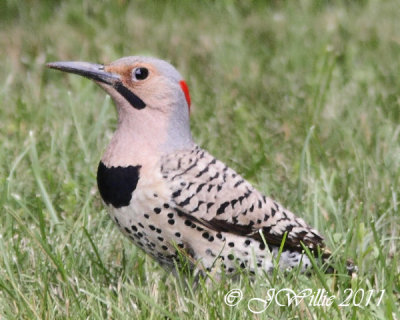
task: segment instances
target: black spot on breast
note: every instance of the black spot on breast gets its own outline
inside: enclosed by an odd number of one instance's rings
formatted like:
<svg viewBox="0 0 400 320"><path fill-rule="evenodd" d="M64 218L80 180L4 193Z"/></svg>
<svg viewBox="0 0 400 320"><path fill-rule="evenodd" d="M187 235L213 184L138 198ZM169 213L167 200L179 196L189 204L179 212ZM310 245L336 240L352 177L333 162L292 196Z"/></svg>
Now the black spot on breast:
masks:
<svg viewBox="0 0 400 320"><path fill-rule="evenodd" d="M97 177L97 183L102 198L107 205L111 204L114 208L120 208L129 205L133 192L136 188L139 178L139 170L141 166L134 166L122 167L120 166L107 168L101 161L98 166Z"/></svg>

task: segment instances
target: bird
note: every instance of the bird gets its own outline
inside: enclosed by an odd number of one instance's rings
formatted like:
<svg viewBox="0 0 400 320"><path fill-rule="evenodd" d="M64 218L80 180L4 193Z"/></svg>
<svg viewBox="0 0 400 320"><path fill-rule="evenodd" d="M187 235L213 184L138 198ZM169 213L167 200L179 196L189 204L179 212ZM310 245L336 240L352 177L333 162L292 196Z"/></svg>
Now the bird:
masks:
<svg viewBox="0 0 400 320"><path fill-rule="evenodd" d="M47 63L47 67L89 78L99 85L114 101L118 116L118 125L97 167L97 183L100 194L110 216L122 233L168 270L174 270L184 263L189 264L189 269L202 275L217 274L235 275L243 270L253 274L259 270L270 272L276 269L287 271L297 267L304 273L312 269L312 261L303 249L309 249L315 256L326 257L330 255L321 234L278 202L260 192L239 174L195 143L190 130L190 114L191 100L187 83L175 67L168 62L154 57L128 56L107 64L100 64L76 61L63 61Z"/></svg>

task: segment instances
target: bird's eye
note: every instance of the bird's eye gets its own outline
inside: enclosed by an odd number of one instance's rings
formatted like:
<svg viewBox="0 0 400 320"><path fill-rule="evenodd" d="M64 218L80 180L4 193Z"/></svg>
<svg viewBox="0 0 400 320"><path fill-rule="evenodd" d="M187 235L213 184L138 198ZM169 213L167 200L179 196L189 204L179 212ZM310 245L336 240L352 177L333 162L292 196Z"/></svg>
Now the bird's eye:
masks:
<svg viewBox="0 0 400 320"><path fill-rule="evenodd" d="M143 67L137 67L139 68L135 68L132 72L132 77L134 81L138 81L143 80L147 78L149 73L148 69Z"/></svg>

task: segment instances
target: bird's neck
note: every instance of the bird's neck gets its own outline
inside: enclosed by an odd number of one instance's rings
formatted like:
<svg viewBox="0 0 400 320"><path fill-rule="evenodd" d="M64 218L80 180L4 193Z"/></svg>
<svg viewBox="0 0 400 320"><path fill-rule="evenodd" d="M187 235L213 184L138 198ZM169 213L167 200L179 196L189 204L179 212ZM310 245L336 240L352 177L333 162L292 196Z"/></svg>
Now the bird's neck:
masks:
<svg viewBox="0 0 400 320"><path fill-rule="evenodd" d="M117 128L102 158L102 162L108 167L126 166L139 165L149 167L155 165L162 155L166 153L170 153L182 149L191 148L193 144L189 127L179 130L163 121L146 113L143 113L134 117L120 114Z"/></svg>

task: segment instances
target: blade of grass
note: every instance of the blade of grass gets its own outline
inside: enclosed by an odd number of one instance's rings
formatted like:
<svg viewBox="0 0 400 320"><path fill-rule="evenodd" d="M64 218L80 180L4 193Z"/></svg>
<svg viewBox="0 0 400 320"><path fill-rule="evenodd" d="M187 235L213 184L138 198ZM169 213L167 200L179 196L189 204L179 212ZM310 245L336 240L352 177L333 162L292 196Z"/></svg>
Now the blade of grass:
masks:
<svg viewBox="0 0 400 320"><path fill-rule="evenodd" d="M306 155L309 145L309 143L313 133L315 127L313 125L309 130L307 134L306 138L304 142L301 154L301 158L299 171L297 197L299 199L301 199L303 194L303 177L305 169L306 159Z"/></svg>
<svg viewBox="0 0 400 320"><path fill-rule="evenodd" d="M27 235L38 245L53 264L59 273L64 282L67 278L67 274L64 268L62 259L54 254L53 253L51 248L44 237L44 239L38 235L33 233L30 229L26 227L26 223L24 223L18 215L11 210L8 210L8 212L14 219L24 231L25 234Z"/></svg>
<svg viewBox="0 0 400 320"><path fill-rule="evenodd" d="M32 170L38 187L46 207L54 224L59 224L60 221L57 213L53 205L42 179L40 167L38 157L36 146L36 141L33 132L30 132L30 157Z"/></svg>

